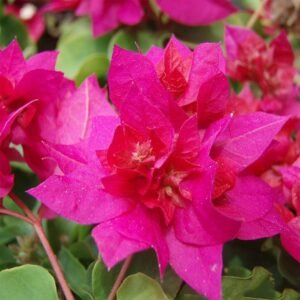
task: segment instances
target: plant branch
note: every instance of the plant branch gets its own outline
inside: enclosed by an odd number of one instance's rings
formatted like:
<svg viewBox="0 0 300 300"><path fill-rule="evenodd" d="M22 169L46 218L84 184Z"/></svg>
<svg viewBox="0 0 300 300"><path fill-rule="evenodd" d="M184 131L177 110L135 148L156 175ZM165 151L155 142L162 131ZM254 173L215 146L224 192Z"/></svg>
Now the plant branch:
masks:
<svg viewBox="0 0 300 300"><path fill-rule="evenodd" d="M57 279L65 296L66 300L74 300L74 297L69 287L57 258L51 247L46 235L41 221L39 217L35 216L33 212L28 208L18 196L11 192L9 195L14 202L20 207L27 216L27 217L17 213L8 210L2 209L0 211L9 215L16 217L25 221L32 224L41 243L48 257L54 271Z"/></svg>
<svg viewBox="0 0 300 300"><path fill-rule="evenodd" d="M35 215L32 212L23 202L17 195L12 192L10 192L9 195L10 198L14 201L17 206L19 206L28 217L29 218L33 221L35 221L37 219Z"/></svg>
<svg viewBox="0 0 300 300"><path fill-rule="evenodd" d="M266 0L262 0L261 3L251 17L247 24L247 28L251 29L255 24L261 15L265 6L266 2Z"/></svg>
<svg viewBox="0 0 300 300"><path fill-rule="evenodd" d="M43 245L45 251L47 255L55 273L58 281L67 300L74 300L72 293L69 288L68 284L64 276L63 272L56 256L53 251L47 238L41 222L41 221L37 220L36 221L33 225L42 245Z"/></svg>
<svg viewBox="0 0 300 300"><path fill-rule="evenodd" d="M2 208L0 210L0 214L4 214L5 215L14 217L18 219L20 219L28 223L33 225L33 224L32 220L21 214L17 213L17 212Z"/></svg>
<svg viewBox="0 0 300 300"><path fill-rule="evenodd" d="M133 256L134 255L132 255L128 257L123 264L121 269L116 280L108 297L107 300L115 300L115 299L118 289L123 281L126 275L128 269L131 263Z"/></svg>

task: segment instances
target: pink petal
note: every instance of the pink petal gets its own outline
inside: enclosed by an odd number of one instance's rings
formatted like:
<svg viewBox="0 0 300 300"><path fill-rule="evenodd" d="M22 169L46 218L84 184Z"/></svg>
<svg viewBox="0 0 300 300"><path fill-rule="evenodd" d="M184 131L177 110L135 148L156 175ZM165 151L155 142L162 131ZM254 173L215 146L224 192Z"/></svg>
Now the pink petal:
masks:
<svg viewBox="0 0 300 300"><path fill-rule="evenodd" d="M192 0L188 1L182 0L178 0L175 6L172 1L168 0L157 0L157 4L160 6L161 10L171 17L171 18L180 23L193 26L200 25L206 25L219 20L223 19L237 10L229 0Z"/></svg>
<svg viewBox="0 0 300 300"><path fill-rule="evenodd" d="M271 41L270 47L274 49L274 53L273 55L276 60L276 63L286 64L292 66L293 66L295 58L294 52L292 47L285 32L281 32L276 38Z"/></svg>
<svg viewBox="0 0 300 300"><path fill-rule="evenodd" d="M27 72L37 69L52 70L52 71L56 69L55 68L57 57L59 53L56 51L46 51L34 55L28 59L26 63L27 65Z"/></svg>
<svg viewBox="0 0 300 300"><path fill-rule="evenodd" d="M158 78L153 65L146 57L138 53L122 49L116 46L113 52L110 70L109 69L108 79L110 90L110 97L118 109L120 109L123 102L127 99L136 98L134 99L144 98L149 99L150 102L160 105L158 101L162 101L162 105L166 105L166 101L170 97L161 84Z"/></svg>
<svg viewBox="0 0 300 300"><path fill-rule="evenodd" d="M230 123L222 133L218 136L213 149L213 155L216 160L220 159L224 159L228 161L235 167L237 171L241 171L251 164L260 157L270 144L275 136L286 122L287 118L260 112L256 112L245 115L232 118Z"/></svg>
<svg viewBox="0 0 300 300"><path fill-rule="evenodd" d="M0 62L1 60L0 69L0 74L8 77L9 80L14 83L18 82L26 71L26 63L21 49L17 41L13 40L5 49L1 50L0 51Z"/></svg>
<svg viewBox="0 0 300 300"><path fill-rule="evenodd" d="M9 193L13 186L14 180L14 176L10 174L10 167L8 159L5 156L1 151L0 153L0 199L3 198Z"/></svg>
<svg viewBox="0 0 300 300"><path fill-rule="evenodd" d="M234 187L230 191L226 193L226 200L224 204L218 207L220 211L229 217L234 219L241 220L245 222L250 222L261 218L267 214L272 208L278 197L277 193L267 184L259 178L254 176L249 176L238 176Z"/></svg>
<svg viewBox="0 0 300 300"><path fill-rule="evenodd" d="M264 41L260 36L250 29L229 25L226 26L225 37L225 42L226 52L229 59L234 61L235 60L239 58L239 52L242 47L246 44L246 42L250 43L251 41L251 46L255 49L261 49L266 48L265 42Z"/></svg>
<svg viewBox="0 0 300 300"><path fill-rule="evenodd" d="M196 47L193 54L193 58L187 90L183 96L180 100L179 105L186 105L195 102L198 98L201 99L202 91L202 87L206 82L210 80L221 72L221 73L225 73L225 60L220 44L214 43L204 43ZM203 98L205 95L205 89L204 92Z"/></svg>
<svg viewBox="0 0 300 300"><path fill-rule="evenodd" d="M285 230L286 225L276 210L273 207L266 215L256 220L242 223L242 225L237 237L242 240L251 240L263 238L271 237Z"/></svg>
<svg viewBox="0 0 300 300"><path fill-rule="evenodd" d="M140 133L149 134L149 131L154 130L158 132L161 139L166 145L171 146L173 140L174 134L174 130L171 123L168 119L158 108L141 98L139 100L135 99L129 99L124 103L120 112L120 119L126 124L135 129Z"/></svg>
<svg viewBox="0 0 300 300"><path fill-rule="evenodd" d="M211 300L220 300L222 288L221 286L222 264L222 247L221 245L210 247L197 247L180 242L176 237L172 231L168 234L168 244L170 252L170 264L177 274L189 285L199 293Z"/></svg>
<svg viewBox="0 0 300 300"><path fill-rule="evenodd" d="M56 133L57 137L56 143L70 144L77 143L81 140L85 139L89 134L91 129L92 119L97 116L102 115L113 115L116 113L108 102L105 90L100 89L97 80L95 76L91 76L83 82L79 89L68 97L64 98L60 105L59 112L57 119L57 124L58 128Z"/></svg>
<svg viewBox="0 0 300 300"><path fill-rule="evenodd" d="M283 231L281 235L281 241L284 247L293 258L300 262L300 217L296 217L289 222L287 230Z"/></svg>
<svg viewBox="0 0 300 300"><path fill-rule="evenodd" d="M102 222L114 218L130 209L131 205L130 201L124 199L113 197L100 189L100 177L98 178L99 182L98 186L95 185L95 178L88 178L92 176L96 177L100 176L96 174L88 174L84 169L83 172L84 176L80 176L77 172L74 177L60 176L54 176L50 177L37 187L29 190L28 193L36 198L57 214L66 218L82 224L89 224Z"/></svg>
<svg viewBox="0 0 300 300"><path fill-rule="evenodd" d="M156 252L159 264L160 273L163 274L167 265L169 258L169 253L167 245L165 239L165 234L160 221L162 215L157 215L156 213L144 208L139 205L137 205L135 209L128 213L118 218L113 221L115 230L116 230L122 235L129 239L135 240L139 243L145 244L149 247L153 248Z"/></svg>
<svg viewBox="0 0 300 300"><path fill-rule="evenodd" d="M224 74L220 72L214 76L202 85L197 99L198 107L198 114L199 124L204 127L217 120L224 116L226 109L230 93L230 86L228 80Z"/></svg>
<svg viewBox="0 0 300 300"><path fill-rule="evenodd" d="M133 254L147 249L149 246L148 244L143 242L127 238L127 237L119 233L116 229L116 227L113 221L108 221L108 222L101 224L97 226L93 229L92 235L95 240L101 256L108 268L111 268L124 259L129 256Z"/></svg>
<svg viewBox="0 0 300 300"><path fill-rule="evenodd" d="M179 208L176 210L174 226L177 238L178 238L184 242L199 245L214 245L222 243L235 237L240 227L240 221L232 220L218 212L211 200L214 181L214 166L209 164L207 166L203 166L204 170L200 174L196 175L182 183L182 188L192 194L192 201L191 205L187 204L186 208Z"/></svg>
<svg viewBox="0 0 300 300"><path fill-rule="evenodd" d="M97 36L102 35L117 28L119 26L123 24L128 25L133 25L137 24L142 20L144 13L141 4L139 0L118 0L114 1L108 0L85 0L87 1L82 1L76 12L77 15L89 15L92 17L93 31L94 35Z"/></svg>

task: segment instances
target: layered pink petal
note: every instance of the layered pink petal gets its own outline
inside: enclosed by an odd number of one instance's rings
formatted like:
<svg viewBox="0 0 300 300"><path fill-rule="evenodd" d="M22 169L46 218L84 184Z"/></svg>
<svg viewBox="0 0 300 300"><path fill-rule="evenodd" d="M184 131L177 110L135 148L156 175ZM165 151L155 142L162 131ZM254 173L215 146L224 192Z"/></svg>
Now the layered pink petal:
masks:
<svg viewBox="0 0 300 300"><path fill-rule="evenodd" d="M297 217L293 219L288 223L288 227L286 230L282 232L281 236L281 240L284 247L293 258L300 262L300 217Z"/></svg>
<svg viewBox="0 0 300 300"><path fill-rule="evenodd" d="M177 22L184 24L193 26L200 25L205 25L223 19L229 15L236 11L236 9L232 3L228 0L203 0L199 1L195 0L188 1L182 0L177 1L175 6L172 1L166 0L158 0L157 2L163 12L164 12Z"/></svg>
<svg viewBox="0 0 300 300"><path fill-rule="evenodd" d="M101 257L104 261L107 267L111 268L124 259L133 254L144 250L150 247L148 244L137 240L130 239L116 231L116 227L113 221L109 221L95 227L93 230L92 235L96 243L100 253Z"/></svg>
<svg viewBox="0 0 300 300"><path fill-rule="evenodd" d="M5 49L1 50L0 51L0 74L7 77L10 81L14 83L21 79L21 78L24 74L26 71L26 63L21 49L16 40L13 40Z"/></svg>
<svg viewBox="0 0 300 300"><path fill-rule="evenodd" d="M222 264L222 247L221 245L210 247L200 247L194 246L180 242L172 231L168 235L167 239L170 253L170 264L175 271L185 282L199 293L211 300L221 300L221 286Z"/></svg>
<svg viewBox="0 0 300 300"><path fill-rule="evenodd" d="M57 118L57 130L56 132L57 142L65 144L69 144L76 143L86 138L89 134L91 130L92 122L93 118L100 115L114 115L115 113L107 99L106 92L99 87L95 76L91 76L83 82L79 89L67 97L64 98L61 104Z"/></svg>
<svg viewBox="0 0 300 300"><path fill-rule="evenodd" d="M73 178L69 177L52 176L50 177L37 187L29 190L28 193L35 197L52 210L59 215L82 224L89 224L102 222L114 218L130 209L131 205L130 201L124 199L113 197L100 189L100 177L99 180L99 186L95 185L95 178L89 179L87 174L83 171L84 176L80 176L79 172L75 174ZM93 172L92 176L99 176L99 174Z"/></svg>
<svg viewBox="0 0 300 300"><path fill-rule="evenodd" d="M229 161L231 165L239 171L244 169L260 157L272 141L275 136L287 121L287 118L269 114L258 112L241 116L233 117L230 123L218 137L213 149L213 155L216 160L223 159Z"/></svg>

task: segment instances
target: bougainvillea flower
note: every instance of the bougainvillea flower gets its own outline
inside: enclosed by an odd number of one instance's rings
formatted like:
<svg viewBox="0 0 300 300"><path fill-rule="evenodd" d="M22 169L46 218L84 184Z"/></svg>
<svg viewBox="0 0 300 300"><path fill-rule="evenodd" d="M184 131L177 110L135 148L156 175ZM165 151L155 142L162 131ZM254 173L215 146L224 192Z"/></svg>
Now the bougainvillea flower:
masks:
<svg viewBox="0 0 300 300"><path fill-rule="evenodd" d="M146 57L140 54L116 48L114 52L108 78L109 82L111 99L117 108L121 108L123 103L134 98L138 99L141 94L147 97L150 102L164 110L174 102L180 103L181 97L170 88L169 83L176 82L173 87L182 87L181 82L185 82L184 76L177 76L185 67L190 65L188 57L192 55L189 50L173 38L167 47L165 53L157 48L153 48ZM208 128L207 137L212 132L216 139L211 155L217 162L217 176L214 191L214 197L219 202L221 196L226 198L226 192L234 187L236 183L236 177L244 170L258 159L268 147L274 137L288 119L262 113L254 113L239 117L223 119ZM225 113L229 91L227 85L222 85L223 80L215 81L215 74L222 74L223 79L223 56L217 44L204 44L197 49L203 50L202 60L195 59L195 68L190 71L190 78L196 80L191 80L187 90L190 96L185 99L195 99L195 94L199 98L196 104L198 116L198 122L207 126L219 116ZM174 55L175 59L169 61L167 68L170 72L169 81L162 81L160 73L152 66L164 62L170 48L175 51L174 46L177 50ZM271 203L277 197L266 184L258 182L267 195L272 198L269 203L269 214L256 215L263 218L276 214ZM274 216L273 229L266 227L265 231L261 230L259 234L268 236L269 232L278 230L283 225L279 218ZM224 103L224 109L220 110L218 115L213 114L218 102ZM205 96L208 86L214 96L209 102ZM186 59L187 63L183 63L178 57L179 50ZM249 197L257 198L251 191L243 191L249 193ZM157 99L169 99L162 108L162 100ZM214 84L208 84L212 77ZM175 115L180 118L180 111ZM208 109L198 109L206 106ZM253 144L249 147L250 140ZM227 148L225 141L229 143ZM246 182L243 188L247 188ZM169 77L165 74L164 78ZM254 232L251 237L254 238ZM176 79L174 82L171 78Z"/></svg>
<svg viewBox="0 0 300 300"><path fill-rule="evenodd" d="M290 255L300 262L300 197L300 161L298 158L291 166L285 167L281 167L278 172L281 174L283 183L283 189L285 193L287 201L287 206L283 206L279 207L279 211L283 216L288 225L288 229L281 233L281 240L284 247Z"/></svg>
<svg viewBox="0 0 300 300"><path fill-rule="evenodd" d="M66 164L66 149L56 153L56 159L65 176L52 176L41 185L29 192L57 213L81 223L100 223L92 232L107 267L112 267L129 254L149 248L154 248L159 259L161 274L169 261L176 271L196 289L212 299L220 299L221 289L215 290L216 285L220 287L221 271L222 266L220 245L213 245L209 248L204 248L198 245L191 245L179 240L174 232L174 224L179 217L179 211L187 209L195 216L193 207L198 198L202 202L209 201L213 185L214 165L204 147L200 147L200 138L195 117L185 120L176 135L175 128L162 112L143 98L139 101L125 102L120 113L121 123L115 116L96 117L91 135L86 145L85 156L88 162L84 164L84 157L80 157L71 145L69 152L69 160ZM183 254L185 250L196 254L195 259L183 264ZM211 288L203 281L198 281L196 277L207 278L207 274L211 279ZM200 221L191 219L191 227ZM197 268L198 272L193 274L190 268ZM68 199L60 198L68 193ZM76 166L69 167L77 161ZM211 214L215 213L211 207Z"/></svg>
<svg viewBox="0 0 300 300"><path fill-rule="evenodd" d="M227 53L227 69L230 76L235 80L242 82L250 81L256 83L261 89L263 101L261 105L261 109L266 111L280 113L284 112L288 106L293 105L296 100L298 90L295 85L294 81L296 73L294 66L294 53L285 33L283 32L267 45L263 39L253 31L248 29L231 26L227 26L226 30L225 41Z"/></svg>
<svg viewBox="0 0 300 300"><path fill-rule="evenodd" d="M199 123L202 127L206 127L212 122L222 117L225 113L230 91L229 83L224 74L225 70L225 62L220 45L215 43L205 43L201 44L192 52L188 48L173 37L167 46L164 50L156 47L151 48L148 54L145 56L141 54L117 48L115 49L108 77L110 85L110 93L115 105L119 108L120 102L119 98L124 100L124 95L128 96L132 94L137 95L139 89L143 91L151 101L155 104L158 95L172 102L176 102L188 115L198 113L198 119ZM131 82L134 76L135 82Z"/></svg>
<svg viewBox="0 0 300 300"><path fill-rule="evenodd" d="M161 82L151 60L141 55L130 54L122 64L123 50L116 48L113 57L113 68L109 72L110 95L119 112L119 118L110 114L94 118L93 126L88 139L79 144L70 146L52 145L51 156L58 164L60 171L29 192L56 213L72 220L85 224L97 224L93 231L93 235L104 261L108 267L112 267L130 254L150 248L154 249L157 253L161 275L169 262L179 276L200 293L213 300L221 297L222 245L227 241L237 237L244 239L271 236L281 231L284 225L273 207L277 197L269 186L258 178L248 175L241 176L240 173L261 156L285 122L287 118L261 113L255 113L248 116L235 117L229 116L211 124L204 134L198 128L198 117L185 114L172 95ZM216 187L215 176L219 171L220 162L228 162L232 169L234 181L228 188L222 190L218 198L212 199ZM221 172L221 180L226 181L225 174ZM259 188L259 197L252 192ZM188 261L185 253L191 254Z"/></svg>
<svg viewBox="0 0 300 300"><path fill-rule="evenodd" d="M242 115L253 112L259 111L259 99L256 99L252 92L249 84L245 84L241 92L237 95L234 93L231 94L228 102L227 109L227 113L237 115Z"/></svg>
<svg viewBox="0 0 300 300"><path fill-rule="evenodd" d="M12 142L23 146L25 160L36 173L42 178L47 177L53 168L53 161L45 159L48 153L41 141L62 144L71 144L76 143L88 136L90 129L91 119L98 114L115 114L106 100L106 93L98 87L97 79L93 76L87 79L77 91L73 82L66 79L61 72L55 71L57 52L45 52L34 56L26 61L23 56L21 50L16 42L12 42L8 47L0 52L0 75L1 87L0 91L1 107L3 114L2 120L7 119L2 129L6 136L10 134Z"/></svg>
<svg viewBox="0 0 300 300"><path fill-rule="evenodd" d="M102 35L115 29L122 25L135 25L141 22L141 21L144 16L144 12L141 0L53 0L43 8L44 11L54 11L75 10L78 16L90 16L92 20L93 30L94 35L97 36Z"/></svg>
<svg viewBox="0 0 300 300"><path fill-rule="evenodd" d="M12 4L5 5L5 13L13 15L17 18L24 23L28 30L30 36L33 41L38 41L44 32L45 30L45 24L42 12L40 10L37 6L29 1L23 2L25 1L14 1L14 3Z"/></svg>
<svg viewBox="0 0 300 300"><path fill-rule="evenodd" d="M180 23L187 25L195 26L200 25L206 25L220 20L225 18L237 10L230 0L196 0L188 1L182 0L176 1L176 5L174 5L174 2L169 0L157 0L157 3L163 12L164 12L174 20Z"/></svg>

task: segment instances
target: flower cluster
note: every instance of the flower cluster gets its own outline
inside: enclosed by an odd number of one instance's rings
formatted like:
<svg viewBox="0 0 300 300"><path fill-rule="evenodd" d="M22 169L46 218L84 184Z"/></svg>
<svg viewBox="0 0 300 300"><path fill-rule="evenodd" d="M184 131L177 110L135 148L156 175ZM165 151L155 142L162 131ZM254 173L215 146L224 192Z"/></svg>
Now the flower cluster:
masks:
<svg viewBox="0 0 300 300"><path fill-rule="evenodd" d="M75 11L76 16L88 16L92 19L93 31L95 36L102 35L115 29L123 25L131 26L136 25L146 19L147 13L152 11L150 1L148 0L47 0L42 2L38 7L34 1L29 1L17 0L12 4L6 6L6 13L14 15L26 24L33 40L38 40L45 29L43 18L44 13L55 13L67 11ZM192 26L209 24L215 21L223 19L238 10L229 0L202 0L201 2L194 0L188 2L184 0L177 1L176 5L170 0L160 0L156 2L161 11L177 22Z"/></svg>
<svg viewBox="0 0 300 300"><path fill-rule="evenodd" d="M154 249L162 279L168 264L194 290L211 300L221 300L221 282L223 266L222 253L225 244L235 239L253 240L281 235L282 244L294 259L300 262L300 112L294 53L285 31L267 43L251 29L227 26L225 32L225 57L219 43L201 43L192 50L173 36L164 48L153 46L145 54L114 47L109 70L107 89L99 88L96 76L90 76L78 87L55 68L57 56L55 51L41 52L26 60L16 40L0 51L0 200L8 195L15 182L10 166L11 161L25 161L42 182L27 192L42 203L47 210L75 222L93 225L92 234L106 267L111 268L129 256L147 249ZM148 1L138 0L51 0L27 19L33 39L38 39L43 29L42 13L75 10L77 15L91 15L95 35L102 35L122 25L136 25L146 17ZM178 22L189 25L207 24L225 17L236 9L230 1L185 1L157 0L157 4L163 12ZM6 7L7 12L24 18L24 1L18 1ZM231 89L230 80L242 90L238 93ZM33 24L39 24L40 32Z"/></svg>
<svg viewBox="0 0 300 300"><path fill-rule="evenodd" d="M89 133L77 136L78 132L75 120L81 120L82 116L72 113L72 126L63 129L63 136L72 137L66 141L63 137L52 139L42 136L47 149L47 157L57 164L53 175L29 192L57 214L83 224L97 224L92 233L104 262L110 268L131 254L150 248L156 251L161 277L169 263L179 276L197 291L210 299L221 299L222 249L225 243L233 239L250 240L267 237L282 233L283 242L290 247L288 234L296 225L295 218L287 224L282 216L285 200L295 194L297 187L292 179L285 178L297 168L296 162L289 168L277 169L284 178L280 189L267 180L266 172L273 171L275 161L269 162L270 153L278 154L291 148L294 142L289 138L290 128L296 126L289 116L270 114L257 109L240 113L231 110L233 98L226 74L226 66L233 64L233 58L225 60L219 44L209 43L200 44L193 52L173 37L164 50L153 46L146 55L115 47L108 77L109 95L115 109L98 97L93 85L85 85L85 92L92 96L85 104L94 115L85 114L85 123L80 125L84 133L87 126L86 120L92 121ZM71 106L78 114L78 99L72 96L72 103L67 101L69 116L64 115L63 104L60 109L65 120L71 115ZM244 93L233 100L243 102Z"/></svg>

